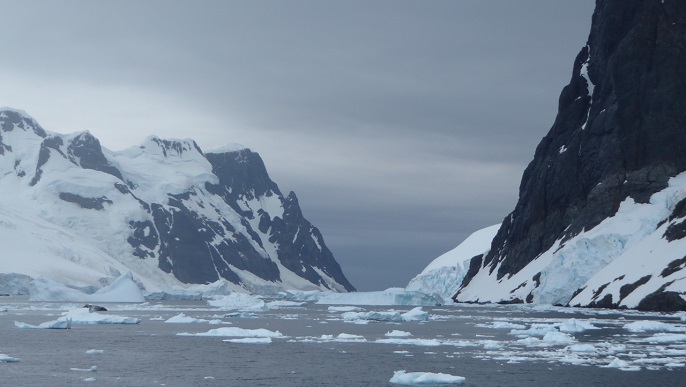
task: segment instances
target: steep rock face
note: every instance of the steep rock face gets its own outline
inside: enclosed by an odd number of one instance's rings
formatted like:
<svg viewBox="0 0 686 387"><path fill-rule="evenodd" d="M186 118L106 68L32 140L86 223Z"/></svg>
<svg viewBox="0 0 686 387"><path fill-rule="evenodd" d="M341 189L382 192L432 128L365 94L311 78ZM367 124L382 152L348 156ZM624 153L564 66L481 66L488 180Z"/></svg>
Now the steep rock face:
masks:
<svg viewBox="0 0 686 387"><path fill-rule="evenodd" d="M558 113L553 126L538 146L533 160L525 170L520 187L519 200L514 210L504 221L478 271L467 277L455 298L459 300L475 300L479 298L471 278L487 276L500 283L505 282L540 258L562 248L577 237L617 214L621 204L630 200L639 204L648 204L654 194L667 189L670 179L686 169L686 3L678 1L598 0L587 45L580 51L574 63L572 78L560 95ZM524 287L530 292L517 300L537 302L535 289L541 284L540 275L538 282L529 277ZM514 293L487 296L489 301L514 301ZM592 270L574 282L580 287L593 275ZM605 256L602 263L593 263L598 271L614 258ZM564 303L571 300L573 294L562 294L557 300ZM667 215L651 226L655 232ZM617 296L611 305L618 305Z"/></svg>
<svg viewBox="0 0 686 387"><path fill-rule="evenodd" d="M101 147L99 141L88 132L64 135L45 132L37 122L21 111L0 109L0 189L14 194L4 196L0 205L22 213L30 224L41 224L46 221L84 240L56 255L55 260L83 261L84 242L117 261L107 259L100 270L103 280L125 269L133 270L138 281L156 290L186 284L205 284L223 280L254 292L273 292L282 289L328 289L338 291L353 291L318 230L303 217L294 192L284 197L269 176L259 155L247 149L236 149L205 154L192 140L166 140L151 136L142 145L119 152L112 152ZM19 274L36 276L35 269L13 271ZM57 275L53 268L52 273L38 273L48 277ZM91 260L89 271L99 266Z"/></svg>

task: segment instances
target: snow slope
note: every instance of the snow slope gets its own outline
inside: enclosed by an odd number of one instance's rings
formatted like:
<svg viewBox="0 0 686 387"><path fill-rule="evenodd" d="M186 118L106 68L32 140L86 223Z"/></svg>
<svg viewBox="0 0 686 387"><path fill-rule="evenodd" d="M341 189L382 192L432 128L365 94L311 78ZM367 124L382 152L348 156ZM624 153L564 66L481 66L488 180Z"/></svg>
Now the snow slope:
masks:
<svg viewBox="0 0 686 387"><path fill-rule="evenodd" d="M593 228L564 241L560 240L523 269L513 275L497 279L497 267L493 270L481 270L457 295L457 301L494 302L531 302L535 303L637 308L642 300L653 293L667 291L686 294L686 276L684 254L686 250L686 238L669 240L670 233L682 232L686 216L680 209L686 204L686 173L681 173L669 181L669 187L651 196L649 203L641 204L629 198L622 202L617 213Z"/></svg>
<svg viewBox="0 0 686 387"><path fill-rule="evenodd" d="M410 281L406 288L407 291L415 291L440 297L446 303L456 292L467 272L469 268L469 263L472 258L478 255L487 253L490 248L492 240L501 225L494 225L474 232L468 237L458 246L435 259L418 275Z"/></svg>

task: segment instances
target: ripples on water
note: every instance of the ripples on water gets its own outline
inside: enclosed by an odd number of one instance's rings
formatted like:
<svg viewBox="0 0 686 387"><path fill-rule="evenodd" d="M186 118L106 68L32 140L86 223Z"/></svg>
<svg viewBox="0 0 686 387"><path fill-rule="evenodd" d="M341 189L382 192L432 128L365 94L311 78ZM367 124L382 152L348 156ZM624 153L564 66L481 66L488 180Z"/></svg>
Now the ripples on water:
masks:
<svg viewBox="0 0 686 387"><path fill-rule="evenodd" d="M0 386L68 386L86 384L108 386L387 386L395 371L442 373L466 377L467 386L494 386L681 385L686 378L686 325L679 316L584 309L456 305L422 309L430 313L427 322L391 322L343 321L343 312L312 303L299 307L284 307L263 312L230 313L208 306L204 301L106 305L110 314L141 318L138 325L73 325L71 330L17 329L14 320L34 325L59 318L64 311L81 306L73 304L36 304L9 297L0 300L0 353L21 360L13 363L0 362ZM281 333L268 339L223 341L237 337L195 336L223 326ZM663 322L673 333L631 332L624 325L642 320ZM196 323L164 323L183 312L188 317L216 321ZM363 307L367 311L409 311L412 307L376 307ZM624 368L606 368L616 359L614 364ZM582 330L583 326L600 328Z"/></svg>

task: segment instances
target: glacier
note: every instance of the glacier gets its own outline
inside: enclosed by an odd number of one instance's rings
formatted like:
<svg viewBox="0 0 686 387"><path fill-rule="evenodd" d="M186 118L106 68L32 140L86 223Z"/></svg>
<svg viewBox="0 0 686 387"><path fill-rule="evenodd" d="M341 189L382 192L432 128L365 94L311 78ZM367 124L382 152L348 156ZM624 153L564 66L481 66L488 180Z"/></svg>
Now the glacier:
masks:
<svg viewBox="0 0 686 387"><path fill-rule="evenodd" d="M459 287L469 268L470 259L478 255L485 254L490 250L491 242L499 228L499 223L474 232L456 247L435 259L419 274L411 280L404 290L409 291L414 291L432 295L443 303L448 303Z"/></svg>

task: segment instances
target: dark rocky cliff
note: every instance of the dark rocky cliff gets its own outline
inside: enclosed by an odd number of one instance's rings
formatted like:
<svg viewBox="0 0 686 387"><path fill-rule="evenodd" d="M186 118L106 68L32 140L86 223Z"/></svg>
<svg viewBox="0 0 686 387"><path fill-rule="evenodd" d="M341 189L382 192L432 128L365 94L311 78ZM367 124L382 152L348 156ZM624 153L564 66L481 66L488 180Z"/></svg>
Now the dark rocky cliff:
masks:
<svg viewBox="0 0 686 387"><path fill-rule="evenodd" d="M639 203L647 202L652 194L665 188L669 179L686 169L686 2L677 0L597 0L588 43L575 58L571 81L561 92L557 116L551 129L537 147L534 158L524 172L520 187L519 200L513 212L507 217L492 244L491 250L482 260L473 262L474 268L463 282L463 288L479 270L496 270L498 279L516 274L559 240L563 241L585 230L589 230L617 212L620 203L629 196Z"/></svg>

